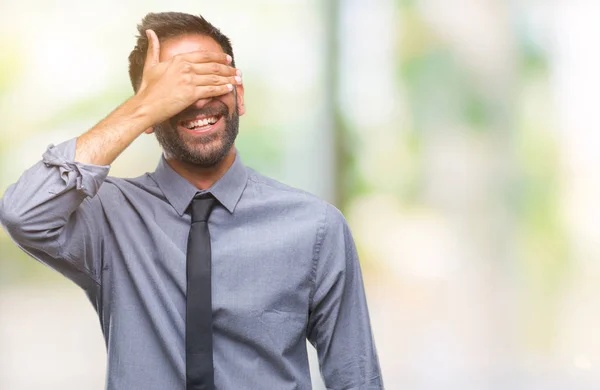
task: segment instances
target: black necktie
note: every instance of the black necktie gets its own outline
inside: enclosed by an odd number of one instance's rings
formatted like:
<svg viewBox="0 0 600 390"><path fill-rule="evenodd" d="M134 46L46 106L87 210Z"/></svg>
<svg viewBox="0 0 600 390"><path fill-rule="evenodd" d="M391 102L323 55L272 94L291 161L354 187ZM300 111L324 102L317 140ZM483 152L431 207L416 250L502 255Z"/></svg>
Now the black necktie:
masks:
<svg viewBox="0 0 600 390"><path fill-rule="evenodd" d="M186 390L214 390L214 384L212 334L211 266L211 253L210 238L207 221L216 200L209 193L201 196L196 196L192 202L192 222L188 240L187 261L187 290L186 313Z"/></svg>

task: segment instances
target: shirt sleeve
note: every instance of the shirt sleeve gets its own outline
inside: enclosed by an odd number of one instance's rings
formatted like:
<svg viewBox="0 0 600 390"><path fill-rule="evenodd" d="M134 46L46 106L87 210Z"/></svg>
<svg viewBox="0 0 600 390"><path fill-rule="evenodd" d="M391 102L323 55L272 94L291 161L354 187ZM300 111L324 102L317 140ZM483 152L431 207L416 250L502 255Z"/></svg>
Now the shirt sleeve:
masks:
<svg viewBox="0 0 600 390"><path fill-rule="evenodd" d="M338 209L330 205L327 210L324 228L320 231L321 237L317 239L315 271L315 289L311 300L307 333L308 339L317 350L321 373L328 390L384 390L376 349L372 332L360 266L355 244L346 220Z"/></svg>
<svg viewBox="0 0 600 390"><path fill-rule="evenodd" d="M100 201L96 195L108 173L110 166L98 166L74 162L76 139L72 139L56 146L50 145L40 161L23 173L17 182L9 187L0 201L0 221L7 232L19 247L36 259L61 273L86 290L92 289L100 284L102 224L102 211Z"/></svg>

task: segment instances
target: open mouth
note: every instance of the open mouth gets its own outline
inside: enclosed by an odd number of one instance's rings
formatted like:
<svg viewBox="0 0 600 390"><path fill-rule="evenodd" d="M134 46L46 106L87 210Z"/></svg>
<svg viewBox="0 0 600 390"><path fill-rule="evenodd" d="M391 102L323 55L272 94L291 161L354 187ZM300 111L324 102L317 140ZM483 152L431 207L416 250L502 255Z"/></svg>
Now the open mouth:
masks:
<svg viewBox="0 0 600 390"><path fill-rule="evenodd" d="M181 121L177 124L181 127L195 133L201 133L210 131L216 127L215 125L222 119L222 115L216 115L214 116L203 116L190 120Z"/></svg>

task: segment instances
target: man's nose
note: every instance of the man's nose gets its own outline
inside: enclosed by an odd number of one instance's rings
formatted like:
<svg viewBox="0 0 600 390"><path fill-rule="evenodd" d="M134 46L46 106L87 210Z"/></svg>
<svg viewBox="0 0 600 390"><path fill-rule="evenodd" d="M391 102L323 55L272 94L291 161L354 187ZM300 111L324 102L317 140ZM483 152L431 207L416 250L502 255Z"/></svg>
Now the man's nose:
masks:
<svg viewBox="0 0 600 390"><path fill-rule="evenodd" d="M192 104L194 105L193 106L198 109L202 109L205 106L210 102L212 101L212 98L204 98L206 99L201 99Z"/></svg>

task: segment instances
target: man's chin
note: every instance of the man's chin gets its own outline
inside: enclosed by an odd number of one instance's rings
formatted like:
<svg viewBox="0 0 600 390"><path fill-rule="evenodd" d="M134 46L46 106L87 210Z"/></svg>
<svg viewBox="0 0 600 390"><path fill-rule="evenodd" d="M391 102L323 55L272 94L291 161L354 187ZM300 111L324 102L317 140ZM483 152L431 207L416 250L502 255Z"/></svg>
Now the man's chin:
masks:
<svg viewBox="0 0 600 390"><path fill-rule="evenodd" d="M212 167L222 162L225 157L229 152L231 148L227 150L224 150L222 144L207 148L203 145L199 145L196 147L191 147L187 144L186 153L182 156L182 160L188 163L207 168Z"/></svg>
<svg viewBox="0 0 600 390"><path fill-rule="evenodd" d="M171 127L170 131L163 131L167 129L160 129L154 133L163 149L167 158L177 160L184 163L207 168L212 167L220 163L229 153L234 143L237 133L237 129L230 135L225 124L220 122L225 122L221 120L214 124L219 126L213 130L204 134L201 132L195 133L187 129L183 130L178 127L177 129Z"/></svg>

